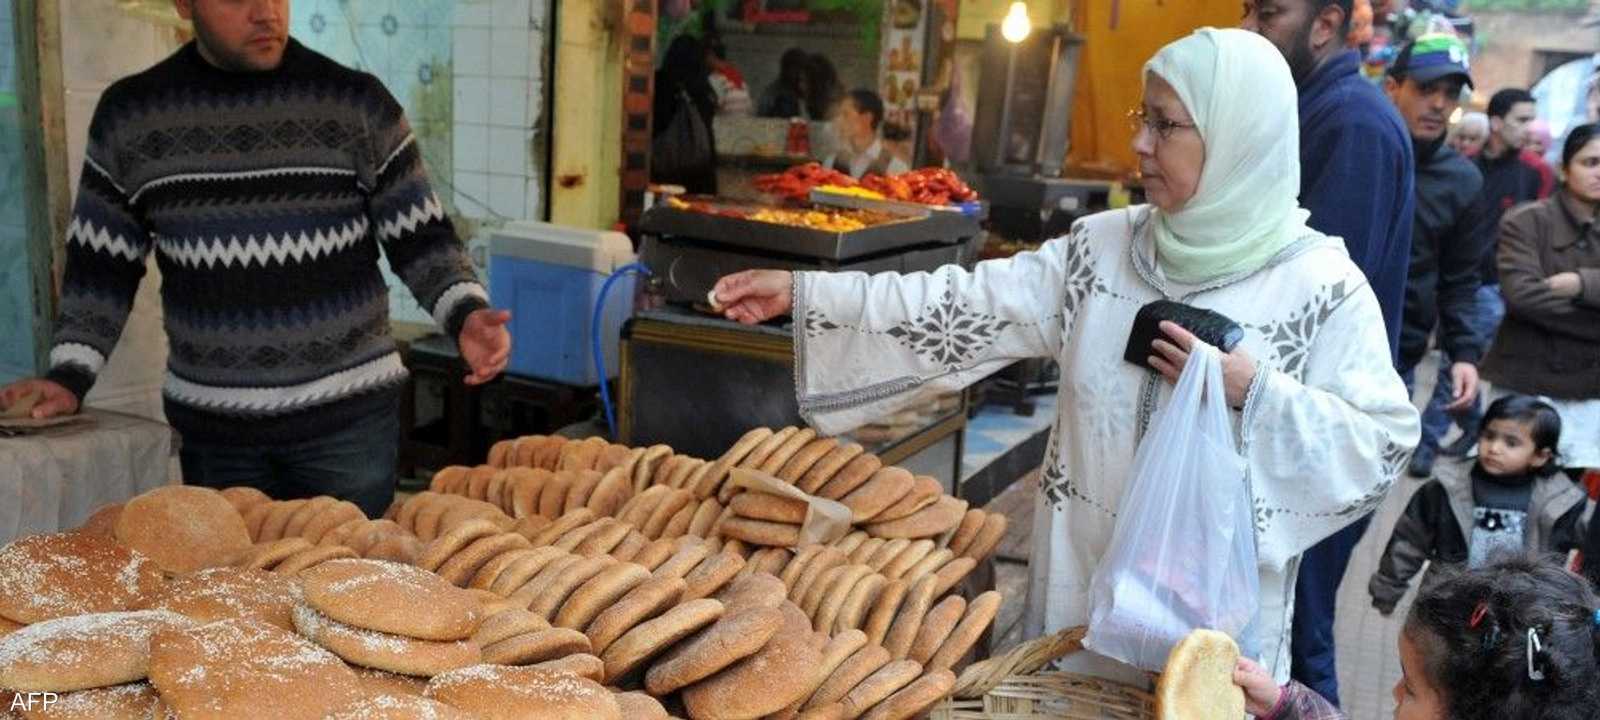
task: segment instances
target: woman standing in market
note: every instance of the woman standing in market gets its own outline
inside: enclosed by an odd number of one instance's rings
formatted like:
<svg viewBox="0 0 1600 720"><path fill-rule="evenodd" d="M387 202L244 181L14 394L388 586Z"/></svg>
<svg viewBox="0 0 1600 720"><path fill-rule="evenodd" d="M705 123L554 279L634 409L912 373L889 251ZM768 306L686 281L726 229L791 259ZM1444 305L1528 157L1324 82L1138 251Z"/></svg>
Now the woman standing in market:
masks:
<svg viewBox="0 0 1600 720"><path fill-rule="evenodd" d="M1564 433L1557 454L1575 480L1587 469L1600 468L1600 235L1593 223L1600 204L1600 125L1588 124L1571 129L1562 151L1563 185L1553 196L1509 212L1502 221L1497 247L1497 261L1507 313L1482 365L1483 376L1493 384L1496 395L1515 393L1543 396L1560 414ZM1600 582L1600 525L1590 529L1595 538L1585 550L1586 574Z"/></svg>
<svg viewBox="0 0 1600 720"><path fill-rule="evenodd" d="M705 46L698 39L680 35L671 43L655 75L653 95L653 121L651 171L651 182L682 185L690 194L714 195L717 191L716 160L713 121L718 105L718 97L710 81L710 69L707 63Z"/></svg>
<svg viewBox="0 0 1600 720"><path fill-rule="evenodd" d="M1225 314L1244 326L1247 338L1221 360L1254 506L1261 593L1258 643L1264 663L1282 682L1288 674L1288 630L1297 556L1320 539L1375 508L1400 472L1419 432L1417 415L1391 362L1378 302L1339 241L1306 227L1307 214L1297 206L1299 169L1296 89L1281 54L1255 33L1206 28L1163 49L1147 65L1135 145L1151 205L1101 213L1078 222L1069 235L1012 258L912 275L754 271L723 278L715 292L729 319L755 323L789 313L795 318L797 396L802 414L823 433L837 434L932 394L963 387L1021 358L1055 357L1061 366L1058 411L1043 465L1035 517L1027 630L1030 637L1087 622L1090 579L1107 549L1135 450L1155 411L1164 404L1196 338L1171 323L1149 350L1156 373L1121 360L1137 310L1153 300L1172 299ZM1105 658L1079 652L1067 667L1140 684L1145 676Z"/></svg>

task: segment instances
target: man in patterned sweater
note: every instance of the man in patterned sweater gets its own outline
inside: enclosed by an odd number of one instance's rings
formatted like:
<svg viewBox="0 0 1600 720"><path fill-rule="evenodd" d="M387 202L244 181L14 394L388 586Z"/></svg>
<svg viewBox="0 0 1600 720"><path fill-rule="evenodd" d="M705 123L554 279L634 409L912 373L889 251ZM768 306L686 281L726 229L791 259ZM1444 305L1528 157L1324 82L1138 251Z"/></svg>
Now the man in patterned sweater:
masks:
<svg viewBox="0 0 1600 720"><path fill-rule="evenodd" d="M406 373L389 332L388 295L379 266L380 251L422 305L458 344L474 385L490 380L504 368L510 347L506 311L494 311L426 177L417 143L397 102L374 76L346 68L288 38L289 0L176 0L179 13L193 21L197 39L153 67L107 88L91 121L84 169L66 242L66 269L48 374L0 389L0 405L34 392L42 395L35 417L74 413L117 342L151 251L163 275L162 300L170 350L164 396L167 418L183 437L181 460L186 483L209 486L253 485L278 498L328 494L351 500L376 517L392 499L398 435L397 404Z"/></svg>

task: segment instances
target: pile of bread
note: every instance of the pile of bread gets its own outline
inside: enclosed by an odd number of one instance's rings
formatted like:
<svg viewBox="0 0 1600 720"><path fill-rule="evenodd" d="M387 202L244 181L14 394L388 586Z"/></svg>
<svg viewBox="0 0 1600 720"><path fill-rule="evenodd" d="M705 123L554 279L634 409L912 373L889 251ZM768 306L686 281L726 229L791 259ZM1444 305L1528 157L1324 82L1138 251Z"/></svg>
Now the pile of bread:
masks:
<svg viewBox="0 0 1600 720"><path fill-rule="evenodd" d="M384 519L366 519L354 505L326 498L279 502L247 489L163 488L100 512L76 532L25 537L0 550L0 689L64 693L55 708L32 707L22 717L601 717L915 717L950 691L954 668L992 624L1001 597L991 591L968 601L952 592L998 542L1004 518L966 509L942 532L917 538L873 536L873 522L827 545L763 546L719 532L743 507L772 501L731 489L725 474L745 461L782 471L809 448L816 462L833 454L803 430L768 432L757 446L786 433L759 464L748 447L711 463L676 455L666 448L632 449L601 442L534 437L497 445L490 465L441 470L430 491L396 502ZM698 485L712 472L725 476L716 484Z"/></svg>

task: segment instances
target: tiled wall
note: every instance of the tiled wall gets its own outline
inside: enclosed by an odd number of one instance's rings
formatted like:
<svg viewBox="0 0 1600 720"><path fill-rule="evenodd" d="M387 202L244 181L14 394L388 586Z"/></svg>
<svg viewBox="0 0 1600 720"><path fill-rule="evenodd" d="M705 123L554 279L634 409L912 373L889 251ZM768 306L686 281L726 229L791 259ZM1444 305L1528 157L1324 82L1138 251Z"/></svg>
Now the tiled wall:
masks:
<svg viewBox="0 0 1600 720"><path fill-rule="evenodd" d="M294 5L290 32L308 46L345 64L375 73L400 101L415 129L439 197L459 215L475 221L481 231L469 239L475 262L484 270L483 228L508 220L543 217L545 161L542 121L546 58L546 24L551 0L301 0ZM396 321L428 322L429 317L391 273L391 303Z"/></svg>
<svg viewBox="0 0 1600 720"><path fill-rule="evenodd" d="M12 29L12 0L0 0L0 338L7 339L0 343L0 382L32 374L34 370L32 336L32 288L26 244L26 222L21 183L23 172L22 141L15 90L15 50Z"/></svg>

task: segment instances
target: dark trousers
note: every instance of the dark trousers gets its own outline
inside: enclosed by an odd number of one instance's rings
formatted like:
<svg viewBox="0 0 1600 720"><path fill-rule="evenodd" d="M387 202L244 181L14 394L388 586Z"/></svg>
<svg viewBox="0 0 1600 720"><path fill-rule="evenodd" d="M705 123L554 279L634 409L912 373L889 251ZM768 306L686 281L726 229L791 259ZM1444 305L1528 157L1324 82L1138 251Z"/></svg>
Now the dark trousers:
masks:
<svg viewBox="0 0 1600 720"><path fill-rule="evenodd" d="M1334 636L1334 614L1339 586L1353 550L1371 520L1370 514L1333 534L1308 550L1302 557L1296 584L1295 605L1291 631L1291 677L1309 687L1337 706L1339 702Z"/></svg>
<svg viewBox="0 0 1600 720"><path fill-rule="evenodd" d="M381 517L393 500L399 435L398 408L388 408L361 418L335 433L295 443L258 445L183 442L179 455L185 484L218 488L243 486L256 487L274 499L283 500L328 495L357 504L368 517Z"/></svg>

